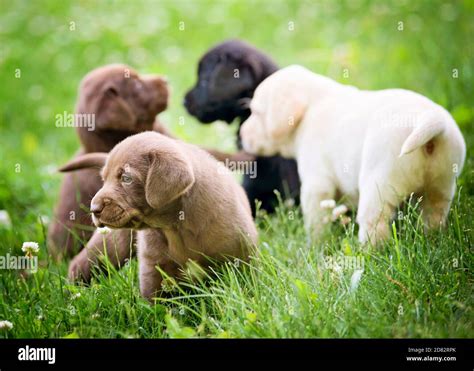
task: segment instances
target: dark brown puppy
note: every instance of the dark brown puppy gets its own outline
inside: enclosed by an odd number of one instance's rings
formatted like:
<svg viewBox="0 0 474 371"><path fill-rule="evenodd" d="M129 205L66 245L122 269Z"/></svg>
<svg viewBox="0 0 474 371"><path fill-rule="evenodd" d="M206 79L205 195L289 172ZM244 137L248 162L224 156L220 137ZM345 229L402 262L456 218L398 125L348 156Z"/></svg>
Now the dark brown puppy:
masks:
<svg viewBox="0 0 474 371"><path fill-rule="evenodd" d="M76 106L75 125L82 146L76 156L91 152L108 152L120 141L131 135L152 129L166 134L166 130L155 119L156 115L166 109L169 95L166 80L157 76L140 76L129 66L116 64L97 68L86 75L80 84ZM59 199L48 235L50 253L55 257L71 256L81 249L83 244L79 241L89 241L94 231L89 211L90 200L102 186L99 169L95 169L86 169L66 174L62 184ZM117 245L117 251L109 252L111 257L117 256L117 262L123 261L130 253L130 232L120 231L125 236L107 236L113 246ZM96 236L88 243L102 250L102 236ZM88 126L84 125L84 118L88 119ZM116 245L114 241L121 241Z"/></svg>
<svg viewBox="0 0 474 371"><path fill-rule="evenodd" d="M189 113L203 123L210 123L220 119L230 124L237 117L240 126L250 115L249 102L259 84L278 69L277 65L266 55L252 46L239 40L228 40L208 50L199 61L197 84L185 95L184 104ZM263 157L259 156L255 158L257 170L257 177L244 174L243 185L251 204L253 213L255 216L255 199L262 201L262 209L272 212L278 201L273 190L278 190L282 196L294 198L297 204L299 199L300 184L295 161L282 158L281 156ZM238 149L242 148L239 135L237 133L237 141Z"/></svg>

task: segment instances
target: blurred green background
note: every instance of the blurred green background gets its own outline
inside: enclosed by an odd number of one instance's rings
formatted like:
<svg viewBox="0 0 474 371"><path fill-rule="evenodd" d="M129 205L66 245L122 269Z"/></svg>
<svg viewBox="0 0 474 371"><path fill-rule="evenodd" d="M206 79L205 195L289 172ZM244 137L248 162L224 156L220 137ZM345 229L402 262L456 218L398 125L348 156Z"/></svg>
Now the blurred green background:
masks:
<svg viewBox="0 0 474 371"><path fill-rule="evenodd" d="M38 241L42 249L40 257L46 260L45 227L37 220L51 218L61 179L55 170L75 153L79 145L74 129L55 127L55 115L73 111L79 82L88 71L104 64L119 62L129 64L140 72L167 75L172 89L170 108L159 117L177 136L187 141L228 150L234 148L236 124L230 127L223 123L203 127L185 112L181 102L185 93L195 82L198 59L208 48L227 38L238 38L248 41L272 56L279 65L302 64L316 72L364 89L405 88L421 93L447 108L453 115L465 136L468 148L466 164L459 182L462 190L460 221L456 219L453 229L457 231L459 240L449 239L440 255L449 257L455 240L459 251L467 251L466 241L473 240L473 222L468 216L474 195L472 150L474 142L474 2L465 0L439 1L435 0L371 1L364 0L338 1L288 1L274 0L238 1L28 1L0 1L0 210L8 210L13 227L0 226L0 253L21 253L22 241ZM373 275L366 293L374 291L374 280L381 280L374 297L366 295L369 307L359 306L358 317L348 313L345 323L335 323L336 330L317 332L318 336L367 336L448 335L465 336L472 333L472 321L468 321L472 291L465 282L472 281L472 271L463 270L460 286L453 286L451 272L442 275L446 260L438 259L430 251L417 260L424 268L408 268L425 275L419 281L418 291L428 295L425 305L428 318L426 329L419 321L417 308L408 332L406 322L373 331L363 323L354 324L355 318L373 317L374 323L383 321L393 308L384 307L388 290L393 294L398 289L378 273ZM19 292L16 296L0 301L0 312L22 324L15 324L16 336L58 336L76 325L66 325L69 314L51 315L47 330L35 330L24 315L32 306L27 295ZM305 244L301 227L284 221L270 233L261 231L264 246L282 265L292 253L289 244ZM13 272L0 278L0 289L25 287ZM276 322L273 312L277 302L268 301L266 328ZM58 267L52 264L49 271L63 278L67 268L64 264ZM110 317L111 326L100 332L100 336L113 336L116 317ZM325 323L344 316L344 309L337 315L328 307ZM46 286L42 305L49 303L48 292L55 292L54 286ZM150 330L140 336L156 336L161 330L150 325ZM308 335L310 331L305 328L282 334ZM294 229L281 242L282 226ZM141 306L139 313L147 318L147 310L161 310L158 306L152 309ZM337 301L331 286L327 286L326 297ZM88 326L84 336L95 334L96 324ZM38 291L45 288L40 278L35 278ZM304 323L311 323L315 314L309 311ZM278 292L269 288L283 301L287 291ZM295 262L291 264L298 278L302 274ZM90 308L100 304L91 293ZM102 304L108 308L121 310L122 306ZM62 321L64 327L56 331L56 321ZM429 273L432 266L431 255L438 268ZM310 265L306 275L316 278ZM137 329L145 322L138 316ZM229 323L237 323L234 316L229 316ZM13 316L15 307L24 308ZM242 322L248 321L249 314L244 314ZM130 325L126 322L122 326L125 332ZM34 312L42 310L37 302ZM287 307L280 305L281 311L286 313ZM25 297L25 301L19 304L19 297ZM423 286L430 279L430 288ZM451 291L459 292L460 299ZM253 334L245 329L244 335Z"/></svg>

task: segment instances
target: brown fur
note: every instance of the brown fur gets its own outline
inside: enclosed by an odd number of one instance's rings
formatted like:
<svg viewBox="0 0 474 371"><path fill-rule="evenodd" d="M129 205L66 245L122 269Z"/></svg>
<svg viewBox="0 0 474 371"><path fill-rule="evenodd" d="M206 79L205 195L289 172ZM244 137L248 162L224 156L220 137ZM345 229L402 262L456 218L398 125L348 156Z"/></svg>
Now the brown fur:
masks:
<svg viewBox="0 0 474 371"><path fill-rule="evenodd" d="M86 282L90 281L94 267L101 269L105 256L108 260L114 267L122 267L127 258L131 258L135 251L134 247L135 239L134 231L130 230L113 230L108 234L102 234L96 230L82 251L72 259L69 266L69 277L72 281L81 279Z"/></svg>
<svg viewBox="0 0 474 371"><path fill-rule="evenodd" d="M146 132L129 137L120 143L111 151L102 173L104 185L92 199L91 208L95 225L121 229L138 229L138 252L141 293L149 299L161 292L162 277L156 266L173 277L179 277L187 263L191 260L206 267L210 265L209 258L218 261L231 257L246 259L256 242L257 233L251 214L250 206L244 191L225 167L198 147L151 132ZM89 157L81 164L79 160L75 167L87 167L96 160ZM104 158L103 154L98 154L98 158ZM81 257L83 262L88 257Z"/></svg>
<svg viewBox="0 0 474 371"><path fill-rule="evenodd" d="M90 131L88 127L77 127L77 131L81 144L81 148L75 157L92 152L108 152L120 141L133 134L152 129L167 134L166 130L154 117L166 108L168 97L168 90L166 82L163 78L157 76L149 77L140 76L131 67L124 65L108 65L94 70L85 76L80 85L76 107L76 114L95 114L95 130ZM52 224L49 229L48 239L50 252L54 257L71 256L83 246L91 237L93 230L88 208L93 195L99 190L102 185L99 170L95 168L66 174L62 183L58 203L56 207ZM124 238L118 240L125 240L131 233L127 233ZM83 242L78 244L78 239ZM126 248L131 244L127 243Z"/></svg>

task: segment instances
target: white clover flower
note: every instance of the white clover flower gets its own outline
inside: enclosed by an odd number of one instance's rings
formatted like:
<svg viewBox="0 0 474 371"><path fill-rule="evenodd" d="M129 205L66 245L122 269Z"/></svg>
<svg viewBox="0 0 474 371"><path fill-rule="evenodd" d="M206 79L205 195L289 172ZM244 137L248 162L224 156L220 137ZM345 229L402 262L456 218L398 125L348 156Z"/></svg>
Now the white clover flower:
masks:
<svg viewBox="0 0 474 371"><path fill-rule="evenodd" d="M77 299L81 297L81 293L79 292L74 294L71 296L72 301L73 300Z"/></svg>
<svg viewBox="0 0 474 371"><path fill-rule="evenodd" d="M7 211L5 210L0 210L0 225L2 225L8 228L9 228L13 225L11 225L11 220L9 215Z"/></svg>
<svg viewBox="0 0 474 371"><path fill-rule="evenodd" d="M96 319L100 317L100 314L98 313L93 313L91 317L92 319Z"/></svg>
<svg viewBox="0 0 474 371"><path fill-rule="evenodd" d="M97 231L101 234L105 235L110 233L111 231L111 229L107 227L100 227L96 229L98 230Z"/></svg>
<svg viewBox="0 0 474 371"><path fill-rule="evenodd" d="M320 207L323 209L334 209L336 207L336 203L335 200L331 199L326 199L328 200L322 200L320 203Z"/></svg>
<svg viewBox="0 0 474 371"><path fill-rule="evenodd" d="M347 213L348 209L348 208L346 205L342 204L338 206L334 208L333 207L332 214L333 220L335 220L339 218L341 216Z"/></svg>
<svg viewBox="0 0 474 371"><path fill-rule="evenodd" d="M5 320L1 320L3 321L0 321L0 330L11 330L13 328L13 324L9 321Z"/></svg>
<svg viewBox="0 0 474 371"><path fill-rule="evenodd" d="M351 277L350 290L352 292L354 292L358 287L364 270L358 269L356 270L355 270Z"/></svg>
<svg viewBox="0 0 474 371"><path fill-rule="evenodd" d="M37 242L24 242L22 246L22 250L26 255L30 255L37 254L39 251L39 246Z"/></svg>
<svg viewBox="0 0 474 371"><path fill-rule="evenodd" d="M347 225L351 222L351 218L347 216L341 216L339 220L340 220L341 225Z"/></svg>

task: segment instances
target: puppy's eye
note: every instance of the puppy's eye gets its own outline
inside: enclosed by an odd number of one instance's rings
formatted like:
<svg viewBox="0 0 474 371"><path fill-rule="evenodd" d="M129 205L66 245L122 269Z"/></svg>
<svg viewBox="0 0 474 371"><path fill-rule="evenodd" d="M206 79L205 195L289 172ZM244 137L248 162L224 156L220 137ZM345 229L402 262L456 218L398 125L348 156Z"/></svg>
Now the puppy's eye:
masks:
<svg viewBox="0 0 474 371"><path fill-rule="evenodd" d="M126 184L130 184L132 181L133 180L130 174L126 173L123 173L121 176L121 182Z"/></svg>

